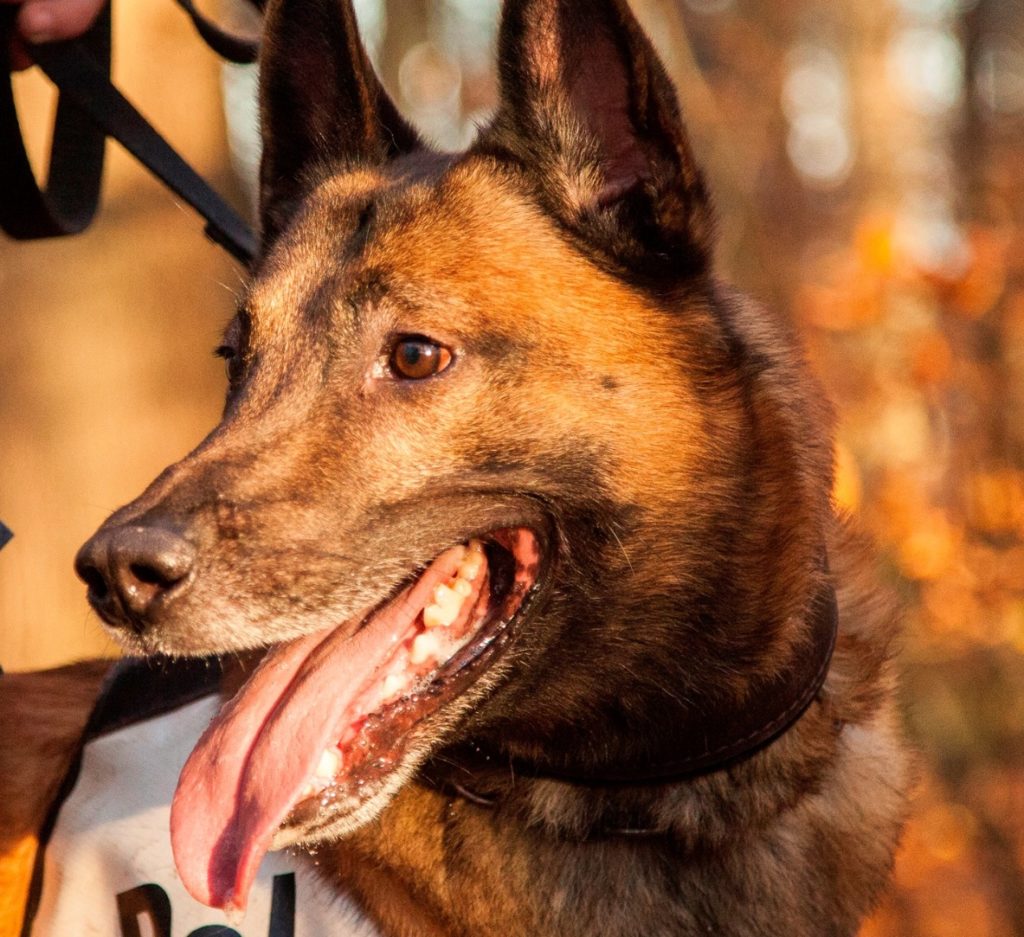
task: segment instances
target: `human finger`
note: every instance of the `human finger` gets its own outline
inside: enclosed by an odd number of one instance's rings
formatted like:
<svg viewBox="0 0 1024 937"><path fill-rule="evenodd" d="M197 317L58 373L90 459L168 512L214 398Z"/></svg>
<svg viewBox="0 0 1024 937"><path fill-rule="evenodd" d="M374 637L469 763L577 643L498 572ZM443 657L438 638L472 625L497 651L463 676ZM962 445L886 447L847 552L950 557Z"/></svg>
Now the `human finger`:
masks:
<svg viewBox="0 0 1024 937"><path fill-rule="evenodd" d="M73 38L85 32L92 24L105 4L106 0L26 0L18 14L17 23L21 35L30 42L36 43Z"/></svg>

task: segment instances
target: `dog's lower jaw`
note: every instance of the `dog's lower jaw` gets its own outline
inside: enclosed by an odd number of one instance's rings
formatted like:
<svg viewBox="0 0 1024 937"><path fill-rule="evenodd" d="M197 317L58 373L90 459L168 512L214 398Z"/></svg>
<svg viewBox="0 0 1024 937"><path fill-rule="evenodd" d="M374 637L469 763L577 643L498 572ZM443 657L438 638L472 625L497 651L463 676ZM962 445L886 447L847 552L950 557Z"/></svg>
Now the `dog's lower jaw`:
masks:
<svg viewBox="0 0 1024 937"><path fill-rule="evenodd" d="M280 827L273 840L272 849L276 850L296 847L302 849L314 848L326 843L336 842L369 824L385 811L398 793L412 783L429 757L453 732L463 717L506 678L508 664L499 659L474 684L432 721L430 731L410 744L400 764L378 780L376 788L367 795L365 786L361 788L359 801L352 810L345 812L342 805L329 805L324 811L313 813L305 821L293 816Z"/></svg>
<svg viewBox="0 0 1024 937"><path fill-rule="evenodd" d="M382 779L373 793L368 796L363 796L351 811L331 814L326 821L311 825L287 822L276 832L271 845L271 850L280 850L294 847L311 849L323 843L335 841L355 831L378 816L387 806L394 796L416 773L417 759L409 759L401 767Z"/></svg>

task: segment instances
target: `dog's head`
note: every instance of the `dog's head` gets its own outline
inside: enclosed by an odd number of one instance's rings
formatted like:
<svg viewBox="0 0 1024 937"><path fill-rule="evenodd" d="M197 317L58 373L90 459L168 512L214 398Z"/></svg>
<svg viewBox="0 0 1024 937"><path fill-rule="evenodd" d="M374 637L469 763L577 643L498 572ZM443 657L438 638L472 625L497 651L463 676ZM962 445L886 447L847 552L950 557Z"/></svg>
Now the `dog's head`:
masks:
<svg viewBox="0 0 1024 937"><path fill-rule="evenodd" d="M705 186L683 131L673 87L624 0L507 0L500 35L501 107L465 154L436 154L403 122L370 69L348 0L281 0L269 4L262 64L261 260L222 345L231 381L222 422L201 445L106 522L76 561L94 607L133 652L185 655L271 647L261 667L210 728L182 775L174 816L176 853L188 886L208 904L239 904L266 848L336 835L368 819L440 747L471 739L519 761L579 767L657 758L671 746L675 710L699 701L741 697L752 681L786 662L810 599L828 509L829 451L820 407L779 329L765 314L725 294L711 277L711 215Z"/></svg>

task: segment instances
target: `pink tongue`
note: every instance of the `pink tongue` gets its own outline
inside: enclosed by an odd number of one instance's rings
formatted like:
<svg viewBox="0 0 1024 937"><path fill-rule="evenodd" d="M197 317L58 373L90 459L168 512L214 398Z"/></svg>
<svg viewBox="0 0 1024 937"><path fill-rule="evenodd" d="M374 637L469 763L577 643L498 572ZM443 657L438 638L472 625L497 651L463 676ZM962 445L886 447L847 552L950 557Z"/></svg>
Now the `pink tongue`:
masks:
<svg viewBox="0 0 1024 937"><path fill-rule="evenodd" d="M252 882L277 829L290 812L314 772L322 752L335 745L346 727L346 711L406 636L410 626L429 599L433 586L453 576L464 550L460 545L439 556L416 582L350 636L345 626L301 638L271 650L244 686L211 723L182 769L171 810L171 843L178 871L189 894L208 906L244 910Z"/></svg>

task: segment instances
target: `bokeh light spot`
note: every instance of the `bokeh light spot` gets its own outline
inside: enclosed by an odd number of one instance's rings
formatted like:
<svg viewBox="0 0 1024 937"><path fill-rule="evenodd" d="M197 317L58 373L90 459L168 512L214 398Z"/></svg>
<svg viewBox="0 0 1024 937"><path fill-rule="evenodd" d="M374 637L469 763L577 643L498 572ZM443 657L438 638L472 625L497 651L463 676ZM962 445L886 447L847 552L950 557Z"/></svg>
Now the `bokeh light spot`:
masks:
<svg viewBox="0 0 1024 937"><path fill-rule="evenodd" d="M920 26L900 30L893 39L887 51L887 70L889 81L911 109L926 115L942 113L955 107L962 98L964 79L963 53L955 35L946 27Z"/></svg>

